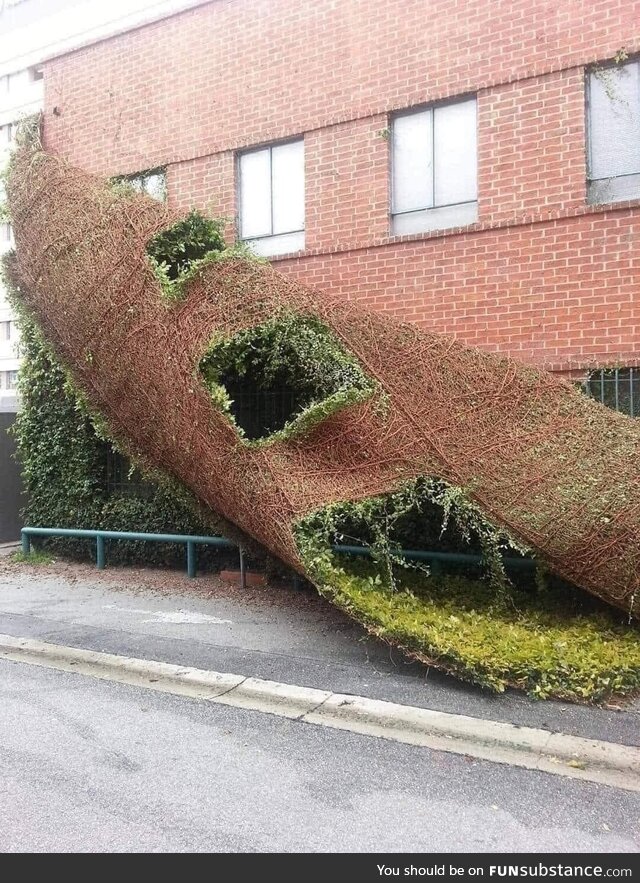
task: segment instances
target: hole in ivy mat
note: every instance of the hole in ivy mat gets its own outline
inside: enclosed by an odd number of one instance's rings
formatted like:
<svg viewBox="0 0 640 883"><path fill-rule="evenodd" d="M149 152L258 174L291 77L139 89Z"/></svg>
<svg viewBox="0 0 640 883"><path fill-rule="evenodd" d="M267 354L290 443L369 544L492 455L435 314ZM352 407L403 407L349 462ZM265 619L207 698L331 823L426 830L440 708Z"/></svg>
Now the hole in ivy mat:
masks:
<svg viewBox="0 0 640 883"><path fill-rule="evenodd" d="M344 405L361 400L371 394L373 386L356 361L344 348L328 328L316 318L285 314L271 321L239 333L230 338L214 341L200 364L200 373L215 402L228 412L245 438L252 441L306 431Z"/></svg>
<svg viewBox="0 0 640 883"><path fill-rule="evenodd" d="M553 697L570 701L595 702L640 691L640 629L637 622L541 569L509 569L508 562L522 563L524 549L516 547L457 489L437 480L421 479L393 494L353 503L339 503L316 511L297 524L297 540L302 559L320 592L373 633L423 662L498 693L511 686L540 698ZM401 548L481 553L482 562L411 562L402 558ZM333 545L361 545L370 553L360 558L332 551Z"/></svg>

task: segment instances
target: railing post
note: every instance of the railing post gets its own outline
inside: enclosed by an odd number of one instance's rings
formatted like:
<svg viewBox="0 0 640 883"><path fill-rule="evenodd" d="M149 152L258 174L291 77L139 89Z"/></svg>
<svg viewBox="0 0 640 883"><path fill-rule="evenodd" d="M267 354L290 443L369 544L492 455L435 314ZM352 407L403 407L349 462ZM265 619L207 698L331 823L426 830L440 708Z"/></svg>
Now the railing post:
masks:
<svg viewBox="0 0 640 883"><path fill-rule="evenodd" d="M101 570L105 569L105 538L99 535L96 538L96 563L97 569Z"/></svg>
<svg viewBox="0 0 640 883"><path fill-rule="evenodd" d="M28 556L31 554L31 542L30 535L24 530L21 531L22 551L23 555Z"/></svg>
<svg viewBox="0 0 640 883"><path fill-rule="evenodd" d="M195 542L188 541L186 544L187 556L187 573L189 578L195 578L197 565Z"/></svg>
<svg viewBox="0 0 640 883"><path fill-rule="evenodd" d="M243 548L239 547L240 574L240 584L243 589L246 589L246 568Z"/></svg>

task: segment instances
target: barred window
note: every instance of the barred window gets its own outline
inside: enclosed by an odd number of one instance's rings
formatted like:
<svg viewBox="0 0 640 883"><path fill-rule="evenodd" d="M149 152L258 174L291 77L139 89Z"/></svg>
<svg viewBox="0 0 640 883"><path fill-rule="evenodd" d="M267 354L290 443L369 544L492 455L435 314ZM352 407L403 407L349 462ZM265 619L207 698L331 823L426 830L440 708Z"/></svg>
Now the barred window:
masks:
<svg viewBox="0 0 640 883"><path fill-rule="evenodd" d="M640 417L640 368L623 368L601 369L591 372L584 384L585 392L590 396L608 407L633 417Z"/></svg>

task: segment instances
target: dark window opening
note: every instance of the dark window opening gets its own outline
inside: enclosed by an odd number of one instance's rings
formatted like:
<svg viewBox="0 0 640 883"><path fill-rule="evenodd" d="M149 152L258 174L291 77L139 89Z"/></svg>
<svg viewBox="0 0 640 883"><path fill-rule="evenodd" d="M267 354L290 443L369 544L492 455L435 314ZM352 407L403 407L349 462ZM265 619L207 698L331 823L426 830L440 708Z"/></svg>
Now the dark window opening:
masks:
<svg viewBox="0 0 640 883"><path fill-rule="evenodd" d="M610 408L633 417L640 417L640 368L622 368L599 369L591 373L584 384L585 392L590 396Z"/></svg>
<svg viewBox="0 0 640 883"><path fill-rule="evenodd" d="M320 420L346 403L367 397L373 386L353 357L348 354L326 326L313 318L287 317L239 334L214 346L201 362L200 369L206 385L218 399L221 386L226 397L229 412L247 440L263 439L287 427L305 412L309 415L315 412Z"/></svg>
<svg viewBox="0 0 640 883"><path fill-rule="evenodd" d="M104 453L106 488L108 493L147 499L151 497L154 491L153 485L145 479L137 469L132 469L132 465L129 459L114 449L109 444L105 444Z"/></svg>

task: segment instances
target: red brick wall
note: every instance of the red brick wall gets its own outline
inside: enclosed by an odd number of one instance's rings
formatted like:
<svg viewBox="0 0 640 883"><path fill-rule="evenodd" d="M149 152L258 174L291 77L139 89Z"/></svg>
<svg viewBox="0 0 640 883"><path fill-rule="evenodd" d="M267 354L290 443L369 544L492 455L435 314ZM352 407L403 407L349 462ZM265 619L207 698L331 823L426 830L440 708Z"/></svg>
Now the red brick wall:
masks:
<svg viewBox="0 0 640 883"><path fill-rule="evenodd" d="M170 199L182 209L194 205L232 217L236 212L234 150L304 132L306 172L306 253L276 262L283 270L471 342L563 370L600 363L640 363L640 204L594 209L585 205L584 65L612 57L621 47L640 52L640 3L635 0L475 0L462 5L443 0L221 0L52 60L45 67L46 144L76 163L105 175L167 165ZM478 224L464 231L400 238L389 236L389 142L383 137L391 111L469 91L478 93Z"/></svg>

